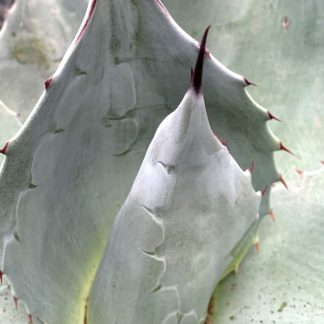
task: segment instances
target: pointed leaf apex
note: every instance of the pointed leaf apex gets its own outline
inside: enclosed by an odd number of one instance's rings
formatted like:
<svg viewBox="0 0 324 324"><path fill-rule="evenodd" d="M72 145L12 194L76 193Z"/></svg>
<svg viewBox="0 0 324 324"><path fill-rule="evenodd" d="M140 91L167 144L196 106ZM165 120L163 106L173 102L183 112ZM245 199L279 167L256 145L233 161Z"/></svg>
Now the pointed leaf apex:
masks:
<svg viewBox="0 0 324 324"><path fill-rule="evenodd" d="M0 282L1 286L3 282L3 277L4 273L0 270Z"/></svg>
<svg viewBox="0 0 324 324"><path fill-rule="evenodd" d="M201 92L201 90L203 71L204 59L206 51L206 43L208 34L210 27L211 26L208 26L205 31L201 41L200 48L194 71L192 80L191 85L197 94Z"/></svg>
<svg viewBox="0 0 324 324"><path fill-rule="evenodd" d="M259 241L256 241L255 244L255 248L257 253L261 252L260 251L260 245Z"/></svg>

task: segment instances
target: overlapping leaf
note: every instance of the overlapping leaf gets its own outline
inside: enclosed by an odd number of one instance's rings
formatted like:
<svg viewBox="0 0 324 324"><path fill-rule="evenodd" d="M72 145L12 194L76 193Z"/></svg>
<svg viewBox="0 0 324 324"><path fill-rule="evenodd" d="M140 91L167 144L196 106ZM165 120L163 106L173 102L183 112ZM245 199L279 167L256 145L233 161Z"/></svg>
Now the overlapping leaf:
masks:
<svg viewBox="0 0 324 324"><path fill-rule="evenodd" d="M322 88L324 71L323 70L324 39L322 14L323 3L319 1L271 1L267 2L251 1L183 1L166 1L178 22L192 34L196 34L199 25L204 21L216 25L210 47L224 63L241 72L246 72L260 87L249 90L262 104L271 104L274 113L282 119L282 123L273 123L273 128L291 147L297 158L279 154L276 158L280 168L288 178L289 193L278 191L272 198L274 211L278 216L275 224L265 223L261 231L261 255L248 260L237 277L232 277L225 281L216 293L215 301L215 322L227 323L255 321L289 323L322 323L323 311L322 306L324 286L322 282L317 280L323 267L322 251L316 248L323 245L321 237L323 206L323 173L316 171L304 174L304 170L317 169L323 159L323 111L324 101ZM296 167L298 173L302 180L296 180ZM189 20L194 10L196 19Z"/></svg>
<svg viewBox="0 0 324 324"><path fill-rule="evenodd" d="M2 269L11 281L14 295L26 303L28 312L48 323L82 323L86 311L87 299L95 273L110 231L111 224L128 191L149 143L159 123L179 102L187 86L188 73L197 53L197 43L179 28L159 1L112 1L98 0L91 2L83 26L56 73L47 83L47 89L24 127L8 145L7 156L0 175L0 207L1 234L5 239L6 247L3 260ZM212 128L220 138L229 141L229 150L243 169L249 167L253 160L256 167L253 177L254 186L258 191L279 178L273 163L273 150L280 150L280 142L272 136L266 125L269 116L268 112L252 102L245 92L247 82L242 76L232 73L211 56L206 63L205 92L206 104ZM268 190L264 197L262 213L268 212Z"/></svg>
<svg viewBox="0 0 324 324"><path fill-rule="evenodd" d="M112 232L93 285L89 300L89 323L120 322L126 324L177 323L186 324L205 323L209 302L214 288L232 263L238 262L240 256L236 248L250 231L254 228L254 239L259 221L258 214L261 193L255 193L252 186L250 170L243 172L233 159L225 146L221 144L210 129L201 87L201 80L207 30L204 35L191 86L177 109L162 121L148 149L132 188L113 225Z"/></svg>
<svg viewBox="0 0 324 324"><path fill-rule="evenodd" d="M324 119L324 95L322 88L324 81L324 67L323 62L324 48L323 15L324 3L318 0L304 1L262 1L246 0L242 1L204 0L200 1L188 0L180 0L174 1L166 0L165 2L179 24L190 34L196 36L199 31L201 24L212 24L216 31L211 35L210 48L224 64L241 73L247 73L249 78L260 87L248 89L255 99L267 107L271 107L272 112L281 119L282 123L271 123L271 128L295 154L298 159L280 153L276 155L279 170L288 178L293 176L294 169L311 170L317 168L318 162L323 159L323 147L322 143Z"/></svg>

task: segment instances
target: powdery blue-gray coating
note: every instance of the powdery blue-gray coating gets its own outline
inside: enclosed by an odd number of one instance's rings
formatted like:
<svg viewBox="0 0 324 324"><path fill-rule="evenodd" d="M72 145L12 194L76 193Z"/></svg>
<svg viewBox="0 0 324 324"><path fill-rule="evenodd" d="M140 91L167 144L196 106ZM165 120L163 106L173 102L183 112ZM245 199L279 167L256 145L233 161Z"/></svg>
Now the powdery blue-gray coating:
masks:
<svg viewBox="0 0 324 324"><path fill-rule="evenodd" d="M254 192L249 172L243 172L231 156L227 149L215 137L210 129L202 96L190 89L177 110L168 116L159 127L145 157L129 195L119 213L113 226L111 237L92 289L89 302L89 323L152 324L202 323L206 315L207 307L214 288L232 259L231 251L257 219L260 195Z"/></svg>
<svg viewBox="0 0 324 324"><path fill-rule="evenodd" d="M30 313L48 323L83 323L87 298L114 219L127 195L148 146L158 125L165 116L178 105L188 84L189 67L193 65L197 55L197 42L184 32L160 6L157 1L98 0L92 15L81 37L74 41L32 113L23 127L10 142L9 148L0 172L0 225L1 248L5 243L5 250L1 262L1 268L10 281L12 291ZM246 84L241 76L230 71L210 55L205 63L204 90L208 112L212 128L220 138L229 140L231 153L244 170L254 161L256 166L252 181L257 191L276 180L278 176L273 163L273 151L279 147L279 143L271 134L266 124L268 117L266 110L254 104L245 93ZM263 198L262 212L268 212L268 191Z"/></svg>

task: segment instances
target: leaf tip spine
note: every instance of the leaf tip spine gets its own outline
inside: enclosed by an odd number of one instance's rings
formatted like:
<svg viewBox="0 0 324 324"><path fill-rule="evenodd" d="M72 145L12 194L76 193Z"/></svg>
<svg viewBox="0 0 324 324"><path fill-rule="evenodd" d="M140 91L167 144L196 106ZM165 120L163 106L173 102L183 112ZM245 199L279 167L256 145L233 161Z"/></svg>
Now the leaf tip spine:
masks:
<svg viewBox="0 0 324 324"><path fill-rule="evenodd" d="M204 60L206 52L206 47L207 37L211 26L208 26L205 31L202 38L200 45L199 53L197 59L192 79L191 86L194 90L196 94L200 94L201 92L202 83L203 71Z"/></svg>

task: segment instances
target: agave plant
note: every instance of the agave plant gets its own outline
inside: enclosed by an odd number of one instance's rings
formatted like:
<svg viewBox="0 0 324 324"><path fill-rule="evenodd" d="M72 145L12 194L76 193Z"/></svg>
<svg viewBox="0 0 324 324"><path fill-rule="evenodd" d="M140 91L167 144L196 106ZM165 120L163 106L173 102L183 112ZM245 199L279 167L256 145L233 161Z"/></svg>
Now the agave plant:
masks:
<svg viewBox="0 0 324 324"><path fill-rule="evenodd" d="M320 323L323 313L321 306L323 291L320 273L324 263L320 247L323 204L320 198L323 175L322 169L306 172L298 169L298 178L294 179L287 162L279 161L280 168L289 176L289 194L279 185L274 187L272 210L269 205L270 190L273 183L283 179L273 163L273 151L288 150L270 131L266 123L276 116L255 103L246 90L251 81L225 68L211 53L225 53L222 61L263 82L262 72L268 68L264 57L255 57L256 68L245 65L258 52L244 48L245 42L227 42L229 37L241 36L243 30L253 25L258 33L258 24L269 12L261 5L251 7L249 1L240 2L239 12L225 1L204 1L195 9L195 3L176 1L166 5L194 37L208 22L213 25L209 51L202 46L190 89L176 110L188 86L189 71L198 56L199 44L178 26L162 3L156 0L134 1L92 0L77 34L53 76L47 75L54 69L73 33L82 9L77 2L52 1L58 11L52 25L63 27L45 31L38 26L43 25L35 10L25 10L38 2L16 1L1 32L1 69L14 71L0 82L2 139L14 133L35 102L43 76L45 90L26 122L12 139L7 138L1 151L5 156L0 175L1 268L0 277L11 286L4 285L0 294L13 297L20 313L4 299L6 311L0 318L3 323L112 323L226 323L235 320L245 324L252 320ZM293 130L300 138L307 134L301 119L294 113L287 131L277 125L277 132L294 145L298 157L303 158L304 149L289 135ZM249 255L238 276L219 281L237 267L251 244L258 242L258 229L261 220L262 249L258 257ZM298 19L285 12L278 20L277 33L268 32L269 38L287 37ZM323 117L315 106L310 114L316 120L312 146L306 155L319 159L317 140ZM276 112L282 117L289 116L285 89L276 93L281 100ZM200 86L200 78L205 56L203 90L207 110L206 114ZM271 4L269 11L272 16L281 15L280 4ZM278 217L274 226L265 215L273 210L277 210ZM300 265L300 255L307 248L309 265ZM258 195L253 190L262 192L262 202L258 213ZM254 94L267 104L268 99L260 94L262 89ZM280 63L271 78L278 80ZM302 164L303 169L313 165L309 159ZM317 12L303 19L305 26ZM251 16L255 25L242 19ZM29 83L34 91L25 91ZM316 40L321 35L315 27ZM305 304L303 312L295 311ZM22 80L12 77L19 73ZM71 15L76 18L68 25Z"/></svg>

